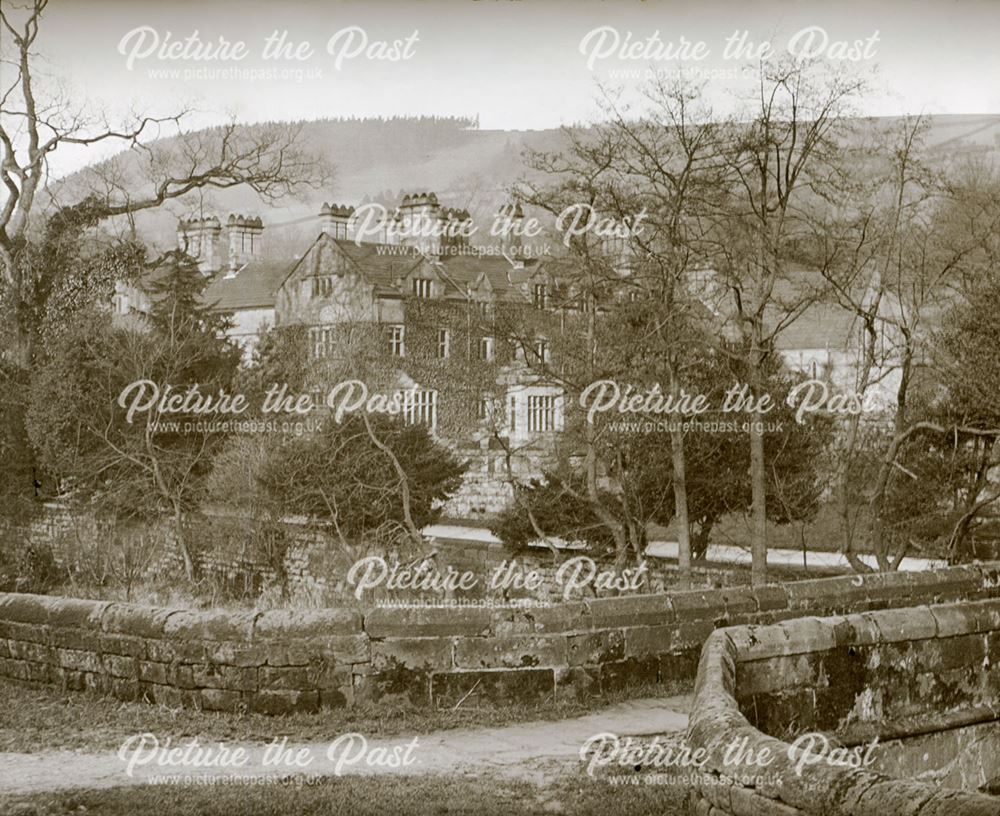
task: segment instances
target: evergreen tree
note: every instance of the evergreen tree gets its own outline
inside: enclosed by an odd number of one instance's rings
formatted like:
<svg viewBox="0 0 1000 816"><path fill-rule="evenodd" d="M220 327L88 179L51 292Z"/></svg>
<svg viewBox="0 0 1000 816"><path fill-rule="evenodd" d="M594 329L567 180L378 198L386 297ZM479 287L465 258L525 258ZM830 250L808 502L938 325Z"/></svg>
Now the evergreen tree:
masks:
<svg viewBox="0 0 1000 816"><path fill-rule="evenodd" d="M184 531L187 516L198 507L205 493L205 480L226 436L198 423L227 418L201 413L193 403L180 410L164 403L167 395L192 392L214 399L230 392L240 358L239 349L223 335L227 321L213 312L202 296L207 282L190 258L173 252L152 272L146 285L153 303L147 320L130 327L115 326L106 311L96 307L82 312L52 344L46 359L33 378L27 430L43 464L59 477L64 499L79 502L118 523L151 520L166 514L172 519L174 538L189 576L194 576L196 557Z"/></svg>
<svg viewBox="0 0 1000 816"><path fill-rule="evenodd" d="M181 252L177 251L167 254L148 278L143 288L149 296L151 303L148 321L151 334L167 345L169 365L175 376L186 382L209 385L219 381L221 385L230 382L239 361L240 351L225 335L232 322L226 315L213 310L213 304L206 302L204 294L209 280L199 269L196 260Z"/></svg>

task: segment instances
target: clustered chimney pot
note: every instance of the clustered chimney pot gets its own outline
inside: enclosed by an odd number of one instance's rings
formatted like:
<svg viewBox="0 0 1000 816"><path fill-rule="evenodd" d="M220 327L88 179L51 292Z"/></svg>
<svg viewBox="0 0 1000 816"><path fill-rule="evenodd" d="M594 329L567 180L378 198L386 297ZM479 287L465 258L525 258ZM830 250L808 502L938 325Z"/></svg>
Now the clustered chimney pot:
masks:
<svg viewBox="0 0 1000 816"><path fill-rule="evenodd" d="M435 256L468 247L472 221L470 213L466 209L441 208L436 192L419 192L404 196L396 214L397 230L401 243L415 247L426 255Z"/></svg>
<svg viewBox="0 0 1000 816"><path fill-rule="evenodd" d="M227 223L229 238L229 272L234 273L255 257L260 255L262 243L263 222L259 216L245 216L241 214L230 214Z"/></svg>
<svg viewBox="0 0 1000 816"><path fill-rule="evenodd" d="M355 211L354 207L344 205L324 203L320 211L320 225L323 232L336 239L349 239L350 223Z"/></svg>
<svg viewBox="0 0 1000 816"><path fill-rule="evenodd" d="M200 270L208 276L219 271L224 267L224 256L221 244L223 227L218 217L213 215L205 217L180 218L177 229L177 247L196 260ZM228 265L229 272L235 272L253 258L261 255L263 223L259 216L231 214L226 221L229 242Z"/></svg>
<svg viewBox="0 0 1000 816"><path fill-rule="evenodd" d="M221 226L218 218L214 216L202 217L180 218L177 230L177 248L197 260L199 269L204 275L212 274L220 270L222 265L221 236Z"/></svg>

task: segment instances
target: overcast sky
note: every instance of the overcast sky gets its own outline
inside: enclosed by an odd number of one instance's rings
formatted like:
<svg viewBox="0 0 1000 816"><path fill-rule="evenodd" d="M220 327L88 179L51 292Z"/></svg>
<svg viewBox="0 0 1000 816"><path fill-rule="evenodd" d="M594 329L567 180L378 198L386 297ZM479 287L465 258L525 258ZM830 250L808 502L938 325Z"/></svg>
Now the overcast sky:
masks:
<svg viewBox="0 0 1000 816"><path fill-rule="evenodd" d="M75 92L113 110L131 103L144 111L185 101L196 103L205 123L231 112L246 120L413 114L479 115L483 128L539 129L592 119L597 80L630 88L640 84L630 72L654 69L699 71L719 111L724 110L740 80L732 78L746 62L723 57L727 38L745 29L750 43L770 42L781 52L797 32L814 26L816 48L828 37L827 55L843 54L842 40L864 57L852 67L876 72L874 90L864 98L864 113L880 115L907 113L1000 113L1000 53L995 40L1000 27L1000 0L842 0L838 2L715 0L695 2L561 2L557 0L410 1L222 2L215 0L163 0L153 3L118 0L52 0L38 43L54 75L67 77ZM196 31L202 43L245 43L243 59L200 61L190 51L181 59L160 59L158 45L188 38ZM657 35L664 45L703 44L701 59L621 59L621 46ZM262 59L266 37L282 31L294 47L306 40L313 51L306 59ZM373 52L404 59L370 59L359 53L363 36ZM222 69L235 70L235 76L204 75ZM75 166L84 159L75 155L62 158ZM378 42L400 40L395 51Z"/></svg>

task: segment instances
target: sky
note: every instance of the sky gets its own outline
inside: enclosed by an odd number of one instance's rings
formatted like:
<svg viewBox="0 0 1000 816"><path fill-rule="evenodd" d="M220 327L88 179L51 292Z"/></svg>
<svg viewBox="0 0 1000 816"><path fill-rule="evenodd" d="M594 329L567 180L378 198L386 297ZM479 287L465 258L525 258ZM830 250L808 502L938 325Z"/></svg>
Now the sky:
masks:
<svg viewBox="0 0 1000 816"><path fill-rule="evenodd" d="M1000 26L1000 0L877 0L729 2L517 0L324 0L317 2L186 0L50 0L37 45L50 76L98 111L166 112L182 104L198 109L192 123L207 124L235 115L242 121L415 114L479 116L481 128L540 129L593 120L599 83L636 93L650 71L702 80L713 106L723 114L733 103L747 59L724 51L729 40L744 31L748 45L771 44L776 52L812 50L835 68L865 72L872 84L858 112L872 116L912 113L967 114L1000 112L1000 51L994 41ZM66 150L53 170L66 173L99 155ZM286 50L265 60L267 37Z"/></svg>

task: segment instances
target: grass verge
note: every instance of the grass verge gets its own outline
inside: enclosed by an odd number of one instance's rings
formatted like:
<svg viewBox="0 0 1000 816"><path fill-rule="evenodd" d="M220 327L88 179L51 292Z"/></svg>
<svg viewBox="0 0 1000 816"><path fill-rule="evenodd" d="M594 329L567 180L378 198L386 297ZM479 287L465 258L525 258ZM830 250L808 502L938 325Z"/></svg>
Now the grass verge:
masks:
<svg viewBox="0 0 1000 816"><path fill-rule="evenodd" d="M347 732L359 732L369 737L387 737L469 727L496 727L535 720L554 721L583 715L624 700L686 693L689 689L650 685L630 687L617 694L583 700L545 700L484 707L462 707L457 710L380 705L274 717L251 713L225 713L171 708L143 703L127 703L85 692L66 692L0 680L0 710L6 714L0 722L0 751L30 753L51 750L115 751L127 737L144 732L177 738L198 738L204 741L267 742L286 735L290 741L324 741Z"/></svg>
<svg viewBox="0 0 1000 816"><path fill-rule="evenodd" d="M0 810L12 816L68 816L73 813L100 816L131 816L154 813L158 816L234 816L283 816L290 813L296 816L384 816L389 813L404 816L526 816L530 814L565 813L574 816L607 816L610 812L637 816L668 816L687 813L685 790L680 785L643 784L643 774L634 775L639 784L612 784L606 779L593 779L582 774L564 777L542 788L527 782L492 777L458 778L393 776L375 779L359 777L324 778L316 785L179 787L168 785L76 791L0 798Z"/></svg>

